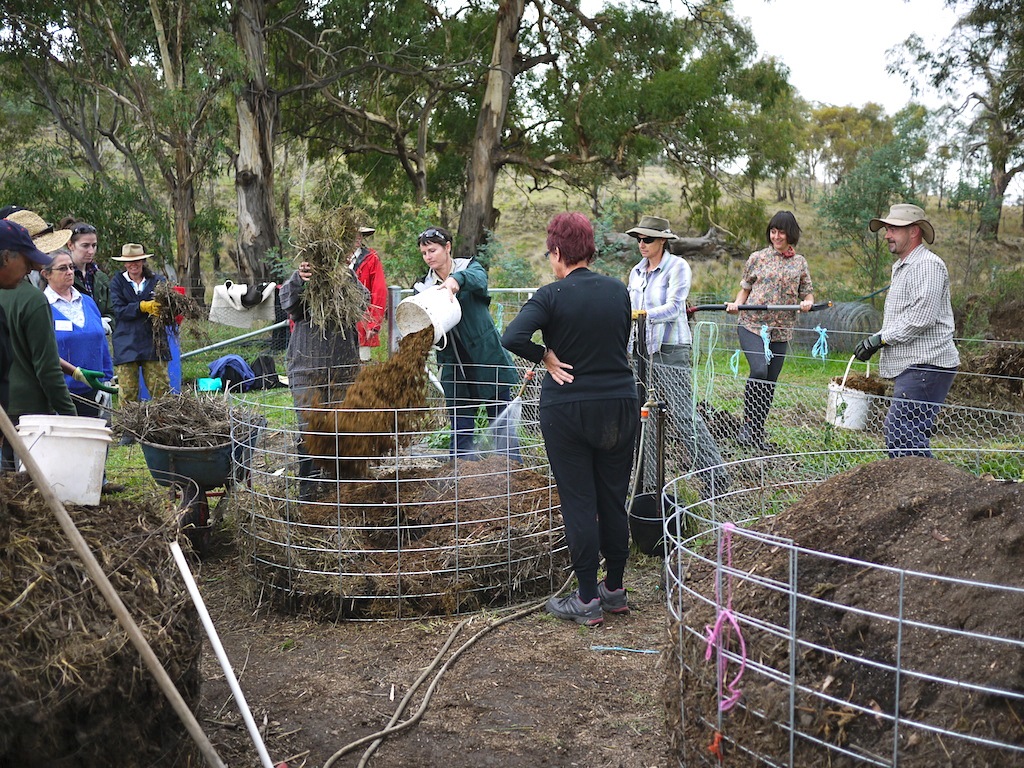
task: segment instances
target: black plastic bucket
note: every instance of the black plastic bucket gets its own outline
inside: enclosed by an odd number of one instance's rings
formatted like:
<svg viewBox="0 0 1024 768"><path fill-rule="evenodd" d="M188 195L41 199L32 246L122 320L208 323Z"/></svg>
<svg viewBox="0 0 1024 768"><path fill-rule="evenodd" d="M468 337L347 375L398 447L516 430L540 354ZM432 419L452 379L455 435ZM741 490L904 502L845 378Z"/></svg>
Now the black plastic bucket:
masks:
<svg viewBox="0 0 1024 768"><path fill-rule="evenodd" d="M664 519L659 510L659 493L645 493L635 495L629 514L629 523L632 540L641 553L651 556L664 556L667 550L664 527ZM669 498L667 502L671 505L673 499Z"/></svg>

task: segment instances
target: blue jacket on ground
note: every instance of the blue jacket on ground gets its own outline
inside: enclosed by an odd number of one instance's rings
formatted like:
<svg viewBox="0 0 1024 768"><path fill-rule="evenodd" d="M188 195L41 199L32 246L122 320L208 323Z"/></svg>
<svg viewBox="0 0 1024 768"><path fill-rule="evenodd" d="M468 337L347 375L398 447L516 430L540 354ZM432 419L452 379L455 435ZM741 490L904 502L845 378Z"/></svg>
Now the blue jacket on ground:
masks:
<svg viewBox="0 0 1024 768"><path fill-rule="evenodd" d="M152 318L138 307L141 301L153 300L155 286L164 279L158 274L144 281L142 291L137 294L124 273L120 273L111 278L110 292L116 323L112 334L113 360L114 365L118 365L144 361L154 361L159 359L153 343Z"/></svg>

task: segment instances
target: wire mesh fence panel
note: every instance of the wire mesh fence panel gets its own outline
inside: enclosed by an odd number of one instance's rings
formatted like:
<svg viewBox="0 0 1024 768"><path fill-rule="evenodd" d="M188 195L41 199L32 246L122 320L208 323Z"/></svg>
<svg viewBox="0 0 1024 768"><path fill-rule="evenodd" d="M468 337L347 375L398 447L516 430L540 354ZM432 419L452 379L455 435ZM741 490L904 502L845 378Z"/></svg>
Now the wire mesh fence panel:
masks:
<svg viewBox="0 0 1024 768"><path fill-rule="evenodd" d="M284 607L352 619L418 618L429 615L455 614L514 604L548 593L563 581L567 558L554 483L548 469L536 418L536 392L528 387L519 394L516 421L504 423L503 442L489 432L488 406L499 416L513 404L506 400L481 402L474 426L476 450L471 455L451 451L452 423L439 378L426 380L419 407L353 409L347 396L385 366L361 367L355 384L350 375L334 376L335 384L326 384L325 371L315 372L288 393L235 392L232 396L232 413L262 413L269 427L254 449L241 536L258 590Z"/></svg>
<svg viewBox="0 0 1024 768"><path fill-rule="evenodd" d="M1024 504L1018 485L995 482L978 471L981 454L992 458L999 450L938 448L935 460L911 457L879 465L880 450L825 451L750 458L726 465L735 483L726 494L684 503L691 478L675 478L666 485L668 555L666 571L673 642L670 654L671 737L681 765L866 765L914 767L940 764L1024 766L1024 694L1019 683L1024 667L1024 589L1017 552L1003 543L1019 535ZM1000 465L1019 465L1024 449L1007 450Z"/></svg>

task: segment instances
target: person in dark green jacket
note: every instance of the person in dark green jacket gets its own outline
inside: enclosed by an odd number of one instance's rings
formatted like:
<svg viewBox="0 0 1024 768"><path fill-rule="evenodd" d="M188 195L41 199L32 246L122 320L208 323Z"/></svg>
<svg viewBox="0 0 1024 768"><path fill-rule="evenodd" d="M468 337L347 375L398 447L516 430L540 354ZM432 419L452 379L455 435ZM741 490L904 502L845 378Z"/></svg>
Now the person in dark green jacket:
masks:
<svg viewBox="0 0 1024 768"><path fill-rule="evenodd" d="M27 414L54 414L73 416L77 415L61 369L49 303L41 291L25 280L20 280L8 290L0 290L0 310L5 314L11 351L7 413L13 423L17 424L21 416ZM26 264L32 269L48 265L51 259L44 254L62 247L70 233L52 233L33 240L25 228L14 222L3 220L0 224L0 249L4 267L20 262L18 271L27 274ZM13 449L5 442L3 448L3 468L13 470Z"/></svg>
<svg viewBox="0 0 1024 768"><path fill-rule="evenodd" d="M487 285L487 274L482 265L474 259L452 258L452 234L440 227L430 227L420 234L418 240L420 251L429 270L423 280L414 285L414 291L443 290L450 292L452 301L459 301L463 318L447 335L447 340L436 352L442 383L453 429L451 454L472 459L477 457L474 439L475 420L481 406L485 408L489 420L493 420L509 402L511 385L517 381L516 370L509 355L501 345L500 337L489 312L490 298Z"/></svg>

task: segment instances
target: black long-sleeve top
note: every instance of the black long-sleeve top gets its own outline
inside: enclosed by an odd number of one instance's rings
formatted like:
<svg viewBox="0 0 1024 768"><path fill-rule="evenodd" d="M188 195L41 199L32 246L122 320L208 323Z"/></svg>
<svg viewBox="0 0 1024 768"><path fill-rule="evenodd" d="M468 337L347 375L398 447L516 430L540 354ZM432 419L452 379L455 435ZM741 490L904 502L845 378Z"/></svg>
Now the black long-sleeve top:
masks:
<svg viewBox="0 0 1024 768"><path fill-rule="evenodd" d="M560 385L549 376L543 380L540 407L585 400L634 399L638 396L635 379L628 360L627 346L630 333L631 309L628 292L623 282L578 267L560 280L540 288L507 327L502 337L502 345L511 352L536 363L541 361L546 347L552 349L560 360L573 366L570 372L575 378L571 383ZM542 332L544 347L531 339L537 330Z"/></svg>

